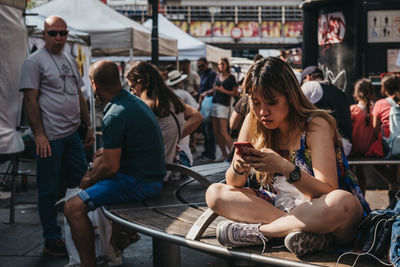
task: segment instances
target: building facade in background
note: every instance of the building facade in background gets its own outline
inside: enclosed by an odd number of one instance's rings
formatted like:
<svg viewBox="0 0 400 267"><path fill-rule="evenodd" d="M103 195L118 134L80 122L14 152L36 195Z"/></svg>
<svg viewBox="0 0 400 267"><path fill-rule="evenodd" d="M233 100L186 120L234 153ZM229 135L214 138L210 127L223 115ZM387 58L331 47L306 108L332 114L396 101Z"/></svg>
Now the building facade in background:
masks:
<svg viewBox="0 0 400 267"><path fill-rule="evenodd" d="M303 22L302 11L299 7L301 0L276 1L272 0L241 1L235 0L216 0L212 1L206 0L160 0L159 13L164 15L184 31L204 42L223 48L232 49L232 56L247 57L251 58L254 54L259 53L266 49L285 49L301 47L303 28ZM111 7L138 22L146 21L148 14L148 0L103 0ZM297 49L292 51L300 51Z"/></svg>

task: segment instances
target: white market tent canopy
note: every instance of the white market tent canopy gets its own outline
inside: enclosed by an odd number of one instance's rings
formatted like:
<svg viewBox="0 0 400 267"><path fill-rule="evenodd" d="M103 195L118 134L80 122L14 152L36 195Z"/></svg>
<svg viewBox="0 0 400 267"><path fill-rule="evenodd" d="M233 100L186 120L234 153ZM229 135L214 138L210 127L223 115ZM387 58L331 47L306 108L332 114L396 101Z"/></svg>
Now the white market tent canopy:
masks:
<svg viewBox="0 0 400 267"><path fill-rule="evenodd" d="M19 82L22 65L25 59L27 46L26 31L23 16L23 12L26 2L23 0L6 1L0 0L0 32L4 34L0 35L0 126L0 154L10 154L20 152L24 150L24 145L21 133L17 131L20 121L22 102L22 94L19 90Z"/></svg>
<svg viewBox="0 0 400 267"><path fill-rule="evenodd" d="M196 60L201 57L206 57L208 61L214 62L218 62L221 57L226 57L229 59L231 56L231 51L213 46L207 44L197 39L186 33L167 19L163 15L159 14L158 17L158 29L160 33L166 36L177 39L178 43L179 59L181 60L183 59ZM146 28L151 29L152 27L152 18L142 23Z"/></svg>
<svg viewBox="0 0 400 267"><path fill-rule="evenodd" d="M88 33L90 36L92 52L93 55L115 55L128 56L132 52L134 56L151 56L151 31L143 26L119 13L98 0L54 0L29 11L46 17L52 15L57 15L63 18L71 28ZM159 56L177 56L177 42L175 38L169 38L159 35Z"/></svg>

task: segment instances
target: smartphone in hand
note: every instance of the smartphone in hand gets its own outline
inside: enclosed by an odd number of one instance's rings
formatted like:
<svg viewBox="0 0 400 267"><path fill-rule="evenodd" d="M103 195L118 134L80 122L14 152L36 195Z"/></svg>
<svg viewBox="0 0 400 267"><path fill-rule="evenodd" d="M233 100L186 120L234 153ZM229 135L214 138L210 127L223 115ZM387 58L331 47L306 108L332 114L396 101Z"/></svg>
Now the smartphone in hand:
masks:
<svg viewBox="0 0 400 267"><path fill-rule="evenodd" d="M243 148L247 147L248 148L254 148L254 146L249 142L234 142L234 145L241 155L252 155L247 152L247 154Z"/></svg>

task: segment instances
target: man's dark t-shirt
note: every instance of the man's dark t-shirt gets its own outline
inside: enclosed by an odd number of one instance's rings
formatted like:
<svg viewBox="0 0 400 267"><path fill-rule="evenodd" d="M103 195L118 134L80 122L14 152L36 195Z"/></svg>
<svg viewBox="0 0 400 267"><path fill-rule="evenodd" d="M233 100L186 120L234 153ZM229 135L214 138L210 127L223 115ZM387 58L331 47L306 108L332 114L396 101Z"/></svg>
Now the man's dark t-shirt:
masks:
<svg viewBox="0 0 400 267"><path fill-rule="evenodd" d="M206 91L211 89L213 86L216 78L216 74L213 70L209 68L205 72L201 74L201 79L199 87L198 93L201 94Z"/></svg>
<svg viewBox="0 0 400 267"><path fill-rule="evenodd" d="M334 85L328 84L320 83L323 91L323 97L313 105L321 109L328 109L332 111L332 114L336 121L339 132L341 136L351 141L352 141L352 126L350 110L350 105L346 94Z"/></svg>
<svg viewBox="0 0 400 267"><path fill-rule="evenodd" d="M154 182L161 181L166 176L163 141L160 128L154 114L148 106L141 100L122 89L121 93L114 97L106 106L104 110L105 115L103 121L103 134L104 148L109 149L122 148L119 172L133 177L141 181L148 182Z"/></svg>

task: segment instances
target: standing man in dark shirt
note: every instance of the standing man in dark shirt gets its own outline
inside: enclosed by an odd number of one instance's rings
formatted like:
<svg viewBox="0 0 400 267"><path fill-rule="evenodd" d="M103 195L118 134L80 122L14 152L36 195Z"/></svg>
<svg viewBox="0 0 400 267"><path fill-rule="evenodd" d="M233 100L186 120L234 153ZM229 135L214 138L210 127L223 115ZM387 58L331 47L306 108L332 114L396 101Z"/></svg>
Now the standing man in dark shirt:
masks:
<svg viewBox="0 0 400 267"><path fill-rule="evenodd" d="M198 59L197 64L198 69L201 75L200 78L200 83L198 91L200 105L205 98L212 98L213 91L213 87L215 82L216 77L216 73L208 66L208 62L206 58L203 57ZM215 160L216 147L215 142L215 135L214 137L210 115L203 114L204 120L200 127L202 132L204 136L204 150L200 158L200 161L211 161Z"/></svg>

